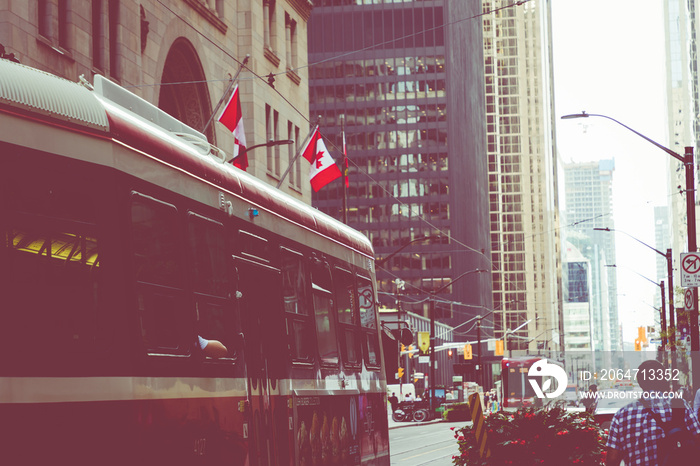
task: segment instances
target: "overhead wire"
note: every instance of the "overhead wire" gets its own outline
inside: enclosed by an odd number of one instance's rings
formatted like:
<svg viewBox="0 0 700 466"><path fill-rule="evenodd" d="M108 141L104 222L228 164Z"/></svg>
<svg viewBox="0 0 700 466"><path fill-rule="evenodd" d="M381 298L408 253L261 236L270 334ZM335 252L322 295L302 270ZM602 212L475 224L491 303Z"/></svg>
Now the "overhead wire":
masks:
<svg viewBox="0 0 700 466"><path fill-rule="evenodd" d="M428 32L495 13L499 11L523 5L531 0L517 0L512 3L465 18L458 19L433 27L358 49L333 56L292 70L295 71L315 66L333 60L341 58L357 53L410 38ZM158 1L161 5L211 44L238 64L242 66L255 77L251 79L259 79L269 85L268 76L264 77L256 73L235 57L231 53L184 18L161 0ZM444 232L436 225L421 215L417 218L431 229L449 236L450 241L469 251L479 254L487 261L492 270L498 270L493 261L483 250L476 249ZM389 197L402 207L409 208L406 203L382 186L377 180L364 170L353 160L348 159L353 166ZM274 86L270 86L275 93L280 97L296 112L311 125L311 120L292 103L278 90ZM223 82L228 80L203 80L155 84L160 85L195 84L213 82ZM325 137L325 143L337 151L340 150L334 142ZM288 70L276 74L272 73L269 75L276 76L286 74Z"/></svg>

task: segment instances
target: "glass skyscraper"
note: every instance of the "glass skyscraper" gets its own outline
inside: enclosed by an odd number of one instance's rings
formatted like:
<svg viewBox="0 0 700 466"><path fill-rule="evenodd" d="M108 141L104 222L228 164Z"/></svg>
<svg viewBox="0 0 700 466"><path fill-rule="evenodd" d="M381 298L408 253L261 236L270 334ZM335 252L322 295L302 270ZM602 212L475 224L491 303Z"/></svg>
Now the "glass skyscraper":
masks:
<svg viewBox="0 0 700 466"><path fill-rule="evenodd" d="M593 332L593 347L595 351L622 350L618 317L617 277L615 268L605 273L605 265L616 265L615 235L611 232L594 230L596 228L607 228L614 229L612 198L612 185L615 160L607 159L598 161L564 164L565 181L567 240L578 248L583 256L590 260L592 285L590 300L592 308ZM569 295L569 302L576 297Z"/></svg>
<svg viewBox="0 0 700 466"><path fill-rule="evenodd" d="M342 132L344 128L349 166L348 189L339 179L313 195L313 205L329 214L364 232L371 240L378 258L377 277L381 302L394 308L397 277L405 282L401 299L403 308L428 316L429 293L440 291L435 307L436 319L455 326L476 315L486 315L492 307L491 274L478 272L491 269L489 234L488 173L485 139L485 95L481 0L376 1L317 0L309 22L310 104L311 116L320 115L320 129L335 160L342 160ZM483 336L493 335L493 326L484 319ZM474 326L459 329L474 335ZM395 253L386 263L380 260ZM453 287L446 285L458 277Z"/></svg>

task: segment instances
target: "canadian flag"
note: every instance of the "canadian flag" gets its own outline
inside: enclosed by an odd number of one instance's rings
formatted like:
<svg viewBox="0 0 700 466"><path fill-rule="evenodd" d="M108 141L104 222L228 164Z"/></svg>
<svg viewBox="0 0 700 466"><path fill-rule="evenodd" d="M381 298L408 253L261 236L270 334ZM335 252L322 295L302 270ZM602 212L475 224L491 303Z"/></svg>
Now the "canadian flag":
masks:
<svg viewBox="0 0 700 466"><path fill-rule="evenodd" d="M303 157L310 162L310 183L315 193L332 181L342 176L342 173L329 153L317 127L316 127L308 143L304 148L302 152Z"/></svg>
<svg viewBox="0 0 700 466"><path fill-rule="evenodd" d="M241 107L238 85L236 85L230 98L218 120L220 122L234 134L234 143L233 156L231 163L235 166L245 171L248 166L248 162L246 150L246 141L244 131Z"/></svg>

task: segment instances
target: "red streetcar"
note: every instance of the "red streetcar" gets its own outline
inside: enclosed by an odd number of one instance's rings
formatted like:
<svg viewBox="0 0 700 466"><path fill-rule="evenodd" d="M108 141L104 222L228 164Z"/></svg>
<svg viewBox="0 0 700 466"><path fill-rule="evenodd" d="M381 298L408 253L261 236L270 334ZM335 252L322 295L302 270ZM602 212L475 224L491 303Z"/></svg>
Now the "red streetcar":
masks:
<svg viewBox="0 0 700 466"><path fill-rule="evenodd" d="M523 357L504 357L501 361L502 406L506 409L517 409L523 407L535 405L537 399L535 391L528 379L528 371L533 364L543 359L543 356L527 356ZM563 366L560 362L547 359L547 364L555 364L563 368Z"/></svg>
<svg viewBox="0 0 700 466"><path fill-rule="evenodd" d="M0 458L4 464L139 465L389 465L388 426L371 244L363 235L235 168L201 134L120 87L97 75L92 88L5 60L0 60L0 286Z"/></svg>

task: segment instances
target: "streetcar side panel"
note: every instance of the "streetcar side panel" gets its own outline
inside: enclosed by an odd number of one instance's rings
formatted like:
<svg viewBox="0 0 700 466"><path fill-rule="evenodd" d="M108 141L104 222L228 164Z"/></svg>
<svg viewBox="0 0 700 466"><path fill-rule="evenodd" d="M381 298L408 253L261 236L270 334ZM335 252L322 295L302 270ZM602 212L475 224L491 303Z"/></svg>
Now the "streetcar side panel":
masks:
<svg viewBox="0 0 700 466"><path fill-rule="evenodd" d="M125 111L110 109L110 130L55 120L41 112L0 106L0 228L4 239L0 252L0 348L6 356L0 364L0 417L7 446L1 454L11 462L40 463L70 457L72 464L154 464L311 464L389 464L384 376L371 247L357 232L294 202L260 182L184 149L154 129L144 132Z"/></svg>

